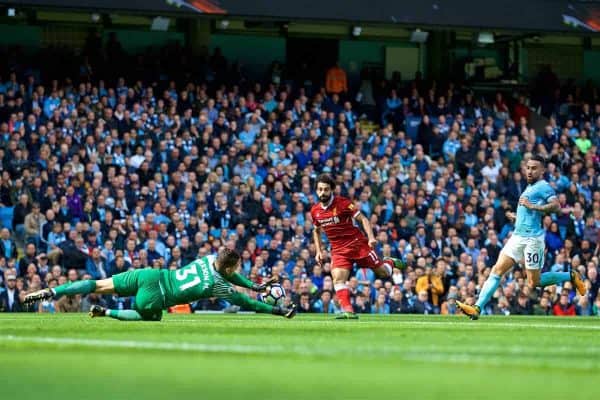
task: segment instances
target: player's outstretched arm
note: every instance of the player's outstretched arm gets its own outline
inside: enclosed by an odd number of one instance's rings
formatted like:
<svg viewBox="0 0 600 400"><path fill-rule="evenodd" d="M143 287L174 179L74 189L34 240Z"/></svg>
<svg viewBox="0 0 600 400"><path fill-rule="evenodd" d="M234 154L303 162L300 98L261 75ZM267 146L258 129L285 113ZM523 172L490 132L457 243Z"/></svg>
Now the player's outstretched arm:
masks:
<svg viewBox="0 0 600 400"><path fill-rule="evenodd" d="M236 272L235 272L228 276L223 275L224 278L231 283L238 286L244 287L250 289L255 290L255 288L256 284L247 278L240 274Z"/></svg>
<svg viewBox="0 0 600 400"><path fill-rule="evenodd" d="M234 292L227 295L226 300L245 309L249 309L255 311L259 313L270 313L270 314L283 316L287 318L293 318L295 315L295 305L290 308L279 306L272 306L268 304L257 301L242 293Z"/></svg>
<svg viewBox="0 0 600 400"><path fill-rule="evenodd" d="M253 282L241 274L237 273L232 274L224 277L226 280L235 285L247 288L257 292L262 292L266 290L273 283L278 282L279 278L274 276L266 281L264 283L260 284Z"/></svg>

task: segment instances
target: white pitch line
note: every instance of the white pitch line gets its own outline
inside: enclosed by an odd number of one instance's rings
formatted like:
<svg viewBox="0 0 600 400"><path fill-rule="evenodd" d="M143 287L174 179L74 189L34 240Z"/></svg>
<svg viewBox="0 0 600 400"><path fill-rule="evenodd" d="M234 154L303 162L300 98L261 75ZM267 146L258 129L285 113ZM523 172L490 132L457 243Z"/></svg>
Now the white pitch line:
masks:
<svg viewBox="0 0 600 400"><path fill-rule="evenodd" d="M0 335L0 345L7 342L37 344L69 345L96 348L119 348L153 350L188 351L211 353L262 354L291 354L310 356L339 356L343 355L392 356L416 361L424 360L451 361L462 359L476 362L490 360L490 356L494 359L507 363L511 362L497 354L516 355L527 357L536 357L540 354L537 349L525 346L503 346L490 344L471 346L466 350L453 345L445 346L434 345L422 346L374 346L368 345L357 348L340 350L332 348L296 345L281 345L271 344L267 346L247 344L223 344L187 342L172 343L164 342L103 339L93 339L70 337L29 337L9 335ZM574 351L572 347L562 346L550 349L545 355L551 356L572 355L595 355L600 354L600 347L587 348L581 351Z"/></svg>
<svg viewBox="0 0 600 400"><path fill-rule="evenodd" d="M99 348L116 348L139 349L208 352L223 353L221 352L248 354L249 353L260 353L269 354L282 352L283 349L277 349L271 346L235 345L228 344L224 345L216 344L190 343L172 343L145 341L119 340L91 339L60 337L22 337L10 335L0 336L0 343L4 341L20 343L41 344L70 345Z"/></svg>
<svg viewBox="0 0 600 400"><path fill-rule="evenodd" d="M359 328L365 325L377 325L384 324L388 327L395 324L403 326L406 325L416 325L441 328L456 327L471 329L476 327L487 328L498 327L556 329L596 330L600 330L600 325L559 324L533 323L505 322L495 322L487 323L483 321L474 322L466 320L462 321L415 321L387 320L384 319L375 321L346 321L346 322L322 320L299 320L301 324L313 323L318 324L342 326L345 324ZM191 319L168 319L164 322L171 323L202 323L245 322L251 322L259 324L267 321L262 319L228 318L218 321L213 320ZM294 324L293 321L286 322L282 321L284 323Z"/></svg>
<svg viewBox="0 0 600 400"><path fill-rule="evenodd" d="M441 319L437 321L401 320L390 319L347 321L342 322L330 320L306 320L301 318L297 320L289 321L282 321L278 320L277 326L288 324L291 326L297 321L301 324L320 324L326 326L344 326L346 325L358 328L373 325L384 325L388 328L390 325L407 326L422 326L436 328L458 328L465 329L505 327L508 328L532 328L547 329L588 330L595 331L600 330L600 325L573 324L526 322L498 322L498 319L490 319L488 323L483 316L483 319L476 322L465 320L445 320ZM219 320L199 318L179 319L166 319L160 323L218 324L244 322L261 325L269 321L268 319L238 318L227 317ZM58 319L53 317L44 317L40 316L29 318L4 318L0 317L0 323L4 321L58 321Z"/></svg>

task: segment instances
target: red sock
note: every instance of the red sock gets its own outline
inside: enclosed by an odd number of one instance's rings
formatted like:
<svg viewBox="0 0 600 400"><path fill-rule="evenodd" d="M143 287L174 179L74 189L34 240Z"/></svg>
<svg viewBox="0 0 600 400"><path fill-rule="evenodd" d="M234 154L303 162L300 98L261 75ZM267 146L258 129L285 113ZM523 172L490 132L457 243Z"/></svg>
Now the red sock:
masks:
<svg viewBox="0 0 600 400"><path fill-rule="evenodd" d="M336 289L336 294L339 302L343 311L346 312L353 312L353 310L350 299L350 292L348 288L344 285L344 287L337 290Z"/></svg>

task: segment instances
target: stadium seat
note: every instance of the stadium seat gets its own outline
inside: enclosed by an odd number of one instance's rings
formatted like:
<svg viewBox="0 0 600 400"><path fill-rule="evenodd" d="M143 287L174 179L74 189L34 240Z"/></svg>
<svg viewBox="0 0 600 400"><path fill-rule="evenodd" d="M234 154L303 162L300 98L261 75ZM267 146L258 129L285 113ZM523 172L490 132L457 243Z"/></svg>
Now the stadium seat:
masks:
<svg viewBox="0 0 600 400"><path fill-rule="evenodd" d="M2 228L5 228L12 229L13 212L14 208L15 207L0 207L0 219Z"/></svg>

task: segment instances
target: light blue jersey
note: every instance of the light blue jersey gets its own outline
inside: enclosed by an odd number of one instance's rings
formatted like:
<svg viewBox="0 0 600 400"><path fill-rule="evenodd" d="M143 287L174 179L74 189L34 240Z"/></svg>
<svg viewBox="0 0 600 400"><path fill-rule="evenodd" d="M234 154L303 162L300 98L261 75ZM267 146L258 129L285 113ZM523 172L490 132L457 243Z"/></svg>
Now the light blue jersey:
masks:
<svg viewBox="0 0 600 400"><path fill-rule="evenodd" d="M542 225L542 220L544 213L539 211L529 209L519 204L517 210L515 234L524 237L536 237L541 235L545 232ZM543 205L548 203L550 199L556 196L555 192L548 182L542 179L532 184L528 185L520 196L528 198L529 202L535 205Z"/></svg>

